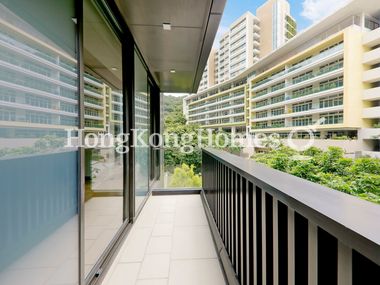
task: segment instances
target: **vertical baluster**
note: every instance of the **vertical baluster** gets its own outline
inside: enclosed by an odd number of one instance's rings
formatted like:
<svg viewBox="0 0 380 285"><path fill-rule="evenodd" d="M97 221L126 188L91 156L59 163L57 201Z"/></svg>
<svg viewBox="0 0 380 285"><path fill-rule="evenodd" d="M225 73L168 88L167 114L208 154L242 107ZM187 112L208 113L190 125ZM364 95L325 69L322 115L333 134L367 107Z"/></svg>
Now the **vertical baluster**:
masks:
<svg viewBox="0 0 380 285"><path fill-rule="evenodd" d="M352 285L352 252L351 248L350 248L344 244L342 242L338 241L338 285Z"/></svg>
<svg viewBox="0 0 380 285"><path fill-rule="evenodd" d="M294 223L294 210L290 208L288 208L288 285L295 285L295 241L295 237L294 230L295 232Z"/></svg>
<svg viewBox="0 0 380 285"><path fill-rule="evenodd" d="M318 284L317 279L317 271L317 260L318 256L317 251L317 244L318 240L317 236L318 236L317 226L309 221L308 226L308 285L316 285Z"/></svg>
<svg viewBox="0 0 380 285"><path fill-rule="evenodd" d="M262 285L266 285L267 284L267 280L266 275L267 277L267 271L266 273L267 268L266 263L267 265L266 258L266 199L266 193L262 190L261 197L261 210L262 208L261 215L261 220L262 244Z"/></svg>
<svg viewBox="0 0 380 285"><path fill-rule="evenodd" d="M278 285L279 282L278 275L279 270L278 269L279 264L278 255L279 251L278 246L278 203L277 199L273 198L273 215L272 213L273 219L273 283L274 285Z"/></svg>

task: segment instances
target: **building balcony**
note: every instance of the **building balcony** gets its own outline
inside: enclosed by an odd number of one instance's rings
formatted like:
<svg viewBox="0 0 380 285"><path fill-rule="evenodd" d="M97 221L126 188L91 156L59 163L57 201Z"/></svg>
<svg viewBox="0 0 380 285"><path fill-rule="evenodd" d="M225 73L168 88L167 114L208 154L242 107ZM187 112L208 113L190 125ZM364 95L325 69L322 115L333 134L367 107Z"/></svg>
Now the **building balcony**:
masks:
<svg viewBox="0 0 380 285"><path fill-rule="evenodd" d="M380 106L376 107L364 108L363 111L362 117L366 119L371 119L380 118Z"/></svg>
<svg viewBox="0 0 380 285"><path fill-rule="evenodd" d="M380 100L380 87L376 87L378 88L373 88L367 89L363 91L363 100L374 101Z"/></svg>
<svg viewBox="0 0 380 285"><path fill-rule="evenodd" d="M124 284L128 285L141 284L178 284L196 284L221 285L225 284L224 276L218 259L218 255L203 206L201 195L197 194L190 195L156 196L153 191L153 196L149 197L141 213L121 248L102 284L107 285Z"/></svg>
<svg viewBox="0 0 380 285"><path fill-rule="evenodd" d="M363 64L372 65L374 65L380 63L380 47L373 50L369 51L365 53L364 52L363 59Z"/></svg>
<svg viewBox="0 0 380 285"><path fill-rule="evenodd" d="M380 139L380 128L364 128L360 130L359 134L360 138L370 140L376 139Z"/></svg>
<svg viewBox="0 0 380 285"><path fill-rule="evenodd" d="M302 62L266 79L253 84L252 89L255 92L261 89L269 86L284 80L288 77L293 77L303 73L316 67L324 64L330 61L341 58L343 54L343 43L331 49L314 56L309 59Z"/></svg>
<svg viewBox="0 0 380 285"><path fill-rule="evenodd" d="M271 104L272 103L268 103L262 106L253 109L256 113L257 112L265 110L284 106L288 104L291 104L300 103L304 101L315 99L328 96L330 95L334 95L342 93L345 89L341 86L339 87L334 86L333 88L327 89L316 88L311 91L312 92L307 92L304 94L297 96L290 96L285 99L285 101L283 101Z"/></svg>
<svg viewBox="0 0 380 285"><path fill-rule="evenodd" d="M376 46L380 44L380 28L379 28L364 34L363 39L363 45L367 46L368 47L372 47Z"/></svg>
<svg viewBox="0 0 380 285"><path fill-rule="evenodd" d="M255 118L251 121L253 122L261 122L265 121L281 119L288 118L303 116L318 114L322 113L343 111L344 108L343 105L339 105L341 106L336 106L324 108L313 108L305 111L299 112L292 112L274 116L269 116L262 118Z"/></svg>
<svg viewBox="0 0 380 285"><path fill-rule="evenodd" d="M380 67L373 69L365 71L364 70L363 77L363 81L366 83L374 83L378 81L380 81Z"/></svg>
<svg viewBox="0 0 380 285"><path fill-rule="evenodd" d="M266 93L264 92L260 93L260 96L255 96L252 100L253 102L258 101L286 92L302 88L302 87L315 84L319 82L342 76L344 72L342 65L337 65L331 67L327 69L316 72L310 77L305 77L303 81L292 83L284 84L282 88L276 89L272 89Z"/></svg>

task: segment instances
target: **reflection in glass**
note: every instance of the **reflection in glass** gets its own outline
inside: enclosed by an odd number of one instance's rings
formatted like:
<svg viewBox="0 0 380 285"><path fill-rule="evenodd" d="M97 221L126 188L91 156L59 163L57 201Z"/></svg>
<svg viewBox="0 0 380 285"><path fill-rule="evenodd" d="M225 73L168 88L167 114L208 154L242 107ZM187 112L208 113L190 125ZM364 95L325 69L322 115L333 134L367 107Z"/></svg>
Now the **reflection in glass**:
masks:
<svg viewBox="0 0 380 285"><path fill-rule="evenodd" d="M77 149L65 148L66 128L76 128L78 124L78 104L75 44L74 0L34 2L24 0L12 1L4 0L0 6L0 171L0 285L21 284L50 285L55 284L78 284L78 250ZM61 11L53 15L42 11ZM50 26L47 30L46 21Z"/></svg>
<svg viewBox="0 0 380 285"><path fill-rule="evenodd" d="M135 120L136 138L140 137L143 143L139 143L135 149L135 212L137 213L144 199L149 191L149 172L150 150L149 148L150 122L149 112L150 108L150 94L147 73L137 53L135 51Z"/></svg>
<svg viewBox="0 0 380 285"><path fill-rule="evenodd" d="M91 133L97 135L109 133L114 137L123 131L123 106L122 83L122 51L120 42L115 34L92 1L86 0L84 4L84 60L85 68L84 105L85 135ZM90 148L85 149L85 254L85 271L86 277L111 244L123 222L123 156L116 152L114 144L104 147Z"/></svg>

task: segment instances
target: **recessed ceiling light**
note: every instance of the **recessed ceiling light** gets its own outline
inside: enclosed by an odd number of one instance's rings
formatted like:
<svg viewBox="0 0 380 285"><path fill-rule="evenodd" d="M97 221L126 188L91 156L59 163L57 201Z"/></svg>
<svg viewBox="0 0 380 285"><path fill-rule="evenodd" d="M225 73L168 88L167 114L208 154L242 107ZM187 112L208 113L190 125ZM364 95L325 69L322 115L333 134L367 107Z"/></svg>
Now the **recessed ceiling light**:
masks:
<svg viewBox="0 0 380 285"><path fill-rule="evenodd" d="M171 23L163 23L163 29L165 30L169 30L167 31L171 30Z"/></svg>
<svg viewBox="0 0 380 285"><path fill-rule="evenodd" d="M175 69L171 69L170 72L171 73L176 73L176 70Z"/></svg>
<svg viewBox="0 0 380 285"><path fill-rule="evenodd" d="M118 69L115 67L111 67L112 72L113 71L117 71Z"/></svg>

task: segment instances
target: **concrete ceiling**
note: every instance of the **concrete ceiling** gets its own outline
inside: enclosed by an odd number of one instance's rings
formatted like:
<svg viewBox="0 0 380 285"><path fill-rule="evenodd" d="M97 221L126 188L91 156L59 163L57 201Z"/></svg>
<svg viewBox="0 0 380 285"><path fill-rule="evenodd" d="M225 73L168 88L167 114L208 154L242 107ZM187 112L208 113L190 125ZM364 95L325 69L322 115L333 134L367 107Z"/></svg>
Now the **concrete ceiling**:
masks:
<svg viewBox="0 0 380 285"><path fill-rule="evenodd" d="M224 8L226 0L114 0L126 21L146 62L159 84L162 92L172 92L191 93L196 92L214 40ZM171 31L163 30L163 23L171 23ZM170 73L173 69L176 73Z"/></svg>

